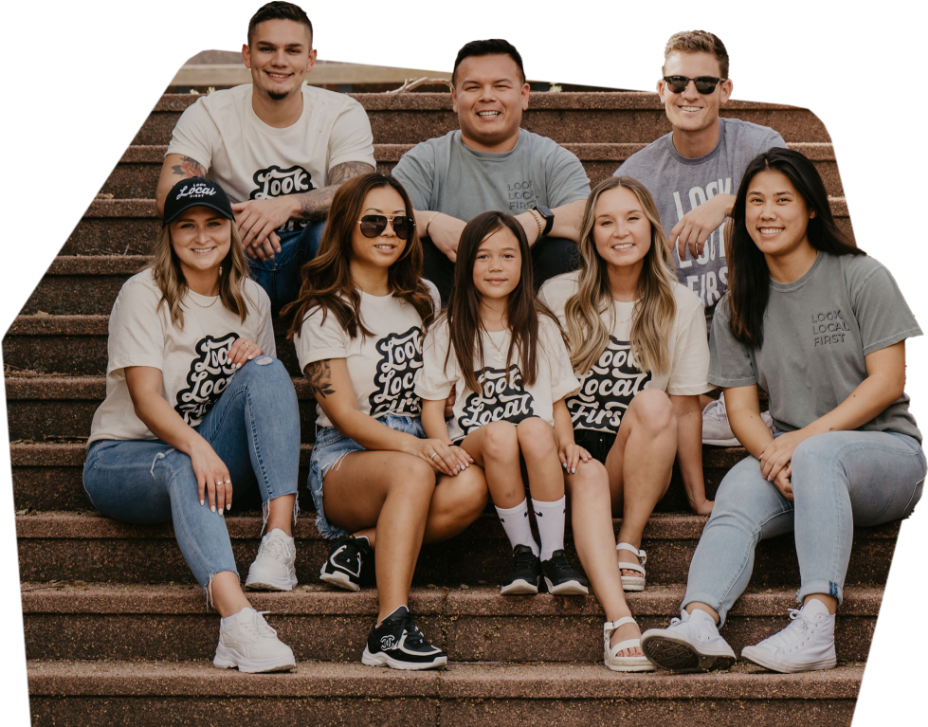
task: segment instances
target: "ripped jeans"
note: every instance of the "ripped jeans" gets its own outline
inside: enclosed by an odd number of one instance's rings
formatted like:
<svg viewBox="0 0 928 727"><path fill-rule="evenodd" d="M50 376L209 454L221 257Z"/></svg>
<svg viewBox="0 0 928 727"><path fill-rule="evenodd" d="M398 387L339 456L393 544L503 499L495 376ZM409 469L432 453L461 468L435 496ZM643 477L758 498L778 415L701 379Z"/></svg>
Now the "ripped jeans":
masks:
<svg viewBox="0 0 928 727"><path fill-rule="evenodd" d="M792 503L762 476L758 460L750 456L737 464L724 476L716 496L715 504L690 564L687 587L682 607L697 601L708 605L719 613L722 625L729 609L746 588L753 570L755 549L758 541L793 531L801 579L797 600L801 604L806 596L822 593L843 600L844 579L849 564L854 526L874 526L909 517L921 496L926 472L926 457L917 440L901 433L865 431L837 431L811 437L800 444L793 453L791 467Z"/></svg>
<svg viewBox="0 0 928 727"><path fill-rule="evenodd" d="M199 503L197 480L189 456L158 440L97 440L90 445L83 472L84 488L93 506L105 516L136 524L172 523L179 548L200 585L205 589L214 574L225 570L238 573L224 516L210 511L208 497L204 506ZM260 356L237 371L216 403L196 429L207 440L228 469L233 488L232 511L254 508L263 503L266 517L268 501L297 493L300 437L298 405L292 382L282 363L267 356ZM259 365L261 360L270 360L271 364Z"/></svg>

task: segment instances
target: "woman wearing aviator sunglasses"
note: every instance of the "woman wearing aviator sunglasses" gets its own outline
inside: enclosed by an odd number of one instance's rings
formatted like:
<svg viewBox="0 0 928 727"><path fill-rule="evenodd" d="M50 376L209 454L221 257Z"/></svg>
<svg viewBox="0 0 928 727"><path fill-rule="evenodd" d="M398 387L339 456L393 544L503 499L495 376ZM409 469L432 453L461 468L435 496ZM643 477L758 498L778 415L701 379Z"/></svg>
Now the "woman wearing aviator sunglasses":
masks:
<svg viewBox="0 0 928 727"><path fill-rule="evenodd" d="M482 471L459 449L425 437L420 421L420 398L414 394L414 376L422 365L421 342L423 331L441 305L434 285L421 279L422 251L407 193L393 177L371 173L348 181L335 194L318 256L303 268L300 297L283 312L295 312L290 331L302 369L313 389L317 404L317 427L309 480L322 536L336 539L319 577L328 583L357 592L362 585L378 584L379 613L362 656L362 663L404 669L424 669L445 665L447 655L427 642L414 624L406 603L420 544L451 538L476 519L486 504L487 490Z"/></svg>

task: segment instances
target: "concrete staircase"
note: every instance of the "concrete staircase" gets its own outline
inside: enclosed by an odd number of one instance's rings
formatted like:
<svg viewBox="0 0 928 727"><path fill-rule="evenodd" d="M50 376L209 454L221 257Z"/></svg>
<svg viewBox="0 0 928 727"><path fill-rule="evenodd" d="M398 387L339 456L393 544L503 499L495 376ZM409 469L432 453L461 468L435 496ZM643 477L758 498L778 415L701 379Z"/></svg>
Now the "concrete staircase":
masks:
<svg viewBox="0 0 928 727"><path fill-rule="evenodd" d="M358 658L377 606L374 591L352 594L323 587L314 577L327 549L311 521L312 503L304 487L299 495L305 515L296 528L299 586L290 594L253 594L253 602L294 649L299 665L294 674L251 676L211 668L219 624L180 556L170 527L135 527L102 518L92 511L80 485L84 446L93 412L105 396L107 314L123 281L146 264L145 252L159 230L153 197L161 161L175 121L195 96L163 96L6 335L3 343L33 723L37 725L294 724L550 725L609 724L777 725L799 717L812 726L850 724L898 531L896 524L857 532L837 635L839 667L831 672L781 676L741 663L727 674L672 676L665 674L617 675L602 667L601 611L594 598L500 597L493 585L508 567L507 542L495 517L487 514L453 542L425 548L415 575L411 604L426 635L448 651L452 666L444 672L406 674L360 666ZM579 156L594 182L607 176L629 155L669 129L656 95L639 93L533 94L524 127L554 138ZM648 588L628 598L642 628L666 624L682 598L688 564L706 519L690 514L677 476L647 530ZM793 601L799 577L792 540L787 536L761 545L750 590L732 613L723 633L737 651L780 628ZM456 127L448 94L358 95L373 125L378 165L387 171L412 144ZM792 146L814 159L826 181L839 224L851 231L832 148L823 125L807 110L734 101L725 113L776 128ZM295 380L302 420L301 476L304 482L313 437L314 407L289 345L278 336L279 351ZM229 527L239 567L246 570L258 547L259 514L230 516ZM706 448L705 469L710 493L744 451Z"/></svg>

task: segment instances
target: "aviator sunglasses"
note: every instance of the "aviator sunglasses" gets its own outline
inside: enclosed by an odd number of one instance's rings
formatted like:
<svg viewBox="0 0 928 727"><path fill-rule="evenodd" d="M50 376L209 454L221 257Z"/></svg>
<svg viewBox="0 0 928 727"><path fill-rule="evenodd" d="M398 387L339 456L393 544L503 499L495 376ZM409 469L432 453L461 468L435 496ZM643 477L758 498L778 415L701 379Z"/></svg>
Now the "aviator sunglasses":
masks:
<svg viewBox="0 0 928 727"><path fill-rule="evenodd" d="M376 215L364 215L358 222L362 235L368 238L374 238L382 234L390 221L394 232L400 240L407 240L411 235L415 227L415 221L412 217L406 216L396 216L390 217L374 214Z"/></svg>
<svg viewBox="0 0 928 727"><path fill-rule="evenodd" d="M667 76L662 79L668 86L671 91L677 94L683 93L686 89L690 80L694 81L695 87L698 92L703 95L707 95L712 93L720 82L727 79L706 76L694 78L690 78L685 76L676 75L674 76Z"/></svg>

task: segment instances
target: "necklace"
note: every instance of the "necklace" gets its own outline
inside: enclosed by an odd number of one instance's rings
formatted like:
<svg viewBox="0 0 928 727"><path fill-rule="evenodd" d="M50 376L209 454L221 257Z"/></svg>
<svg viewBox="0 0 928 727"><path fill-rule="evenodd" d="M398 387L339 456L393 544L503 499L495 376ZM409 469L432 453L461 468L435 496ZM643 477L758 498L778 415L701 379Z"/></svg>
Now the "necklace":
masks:
<svg viewBox="0 0 928 727"><path fill-rule="evenodd" d="M219 300L220 296L217 295L212 301L212 302L207 305L202 305L198 303L194 297L191 295L187 297L194 303L194 304L203 309L210 308Z"/></svg>
<svg viewBox="0 0 928 727"><path fill-rule="evenodd" d="M497 351L497 356L493 360L499 363L503 362L504 358L503 354L499 346L497 346L495 342L490 335L490 331L486 331L487 337L495 350Z"/></svg>

